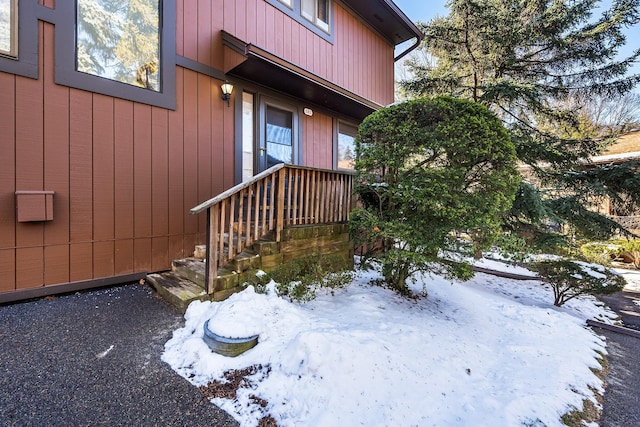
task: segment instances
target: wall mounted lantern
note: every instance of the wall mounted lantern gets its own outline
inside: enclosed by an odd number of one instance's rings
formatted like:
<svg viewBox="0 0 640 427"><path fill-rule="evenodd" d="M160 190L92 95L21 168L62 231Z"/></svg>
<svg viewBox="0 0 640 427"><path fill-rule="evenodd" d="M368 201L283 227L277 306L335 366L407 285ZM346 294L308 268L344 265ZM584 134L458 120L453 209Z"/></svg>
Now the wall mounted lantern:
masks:
<svg viewBox="0 0 640 427"><path fill-rule="evenodd" d="M225 80L225 82L221 85L222 95L222 100L227 102L228 108L230 105L230 99L233 88L232 84Z"/></svg>

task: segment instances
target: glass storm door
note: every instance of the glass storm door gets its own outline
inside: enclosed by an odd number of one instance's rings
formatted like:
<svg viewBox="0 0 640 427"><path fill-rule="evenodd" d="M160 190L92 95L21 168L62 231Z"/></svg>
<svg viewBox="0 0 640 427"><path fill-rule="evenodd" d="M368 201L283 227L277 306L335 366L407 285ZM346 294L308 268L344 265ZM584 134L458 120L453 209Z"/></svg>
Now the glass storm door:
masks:
<svg viewBox="0 0 640 427"><path fill-rule="evenodd" d="M271 105L265 104L263 109L264 119L264 136L260 139L260 143L258 157L259 172L260 172L280 163L294 163L294 113Z"/></svg>

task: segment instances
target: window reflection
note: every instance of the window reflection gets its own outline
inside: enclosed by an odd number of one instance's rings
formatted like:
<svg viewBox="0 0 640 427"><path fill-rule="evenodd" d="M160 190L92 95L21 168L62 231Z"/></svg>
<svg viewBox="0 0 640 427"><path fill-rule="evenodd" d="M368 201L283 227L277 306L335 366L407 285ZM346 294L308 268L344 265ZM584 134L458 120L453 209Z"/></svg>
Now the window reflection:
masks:
<svg viewBox="0 0 640 427"><path fill-rule="evenodd" d="M0 54L17 57L17 29L18 25L17 20L17 0L0 0Z"/></svg>
<svg viewBox="0 0 640 427"><path fill-rule="evenodd" d="M77 0L77 70L83 72L160 92L160 73L159 69L160 59L160 20L159 16L160 0Z"/></svg>
<svg viewBox="0 0 640 427"><path fill-rule="evenodd" d="M268 105L266 115L266 138L267 160L267 168L279 163L292 163L293 155L293 112L282 110Z"/></svg>

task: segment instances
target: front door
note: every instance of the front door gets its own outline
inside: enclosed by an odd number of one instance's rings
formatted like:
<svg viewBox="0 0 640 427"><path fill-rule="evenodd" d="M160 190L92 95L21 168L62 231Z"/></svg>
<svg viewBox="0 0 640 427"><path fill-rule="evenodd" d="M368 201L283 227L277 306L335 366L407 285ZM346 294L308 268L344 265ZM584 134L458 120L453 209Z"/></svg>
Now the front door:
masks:
<svg viewBox="0 0 640 427"><path fill-rule="evenodd" d="M262 123L257 156L258 173L280 163L294 163L295 155L295 117L294 110L283 108L279 105L274 105L264 101L261 105L261 121Z"/></svg>
<svg viewBox="0 0 640 427"><path fill-rule="evenodd" d="M243 182L250 180L253 176L279 163L285 163L296 164L298 156L297 137L298 133L297 129L298 125L297 111L295 106L280 102L275 99L248 92L243 92L242 104L241 173L241 178Z"/></svg>

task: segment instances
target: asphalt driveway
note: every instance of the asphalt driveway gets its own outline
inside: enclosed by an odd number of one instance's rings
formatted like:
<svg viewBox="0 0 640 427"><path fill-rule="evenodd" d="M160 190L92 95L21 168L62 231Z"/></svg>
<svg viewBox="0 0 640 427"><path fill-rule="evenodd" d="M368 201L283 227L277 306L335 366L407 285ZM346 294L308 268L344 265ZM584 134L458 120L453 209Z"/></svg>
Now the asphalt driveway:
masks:
<svg viewBox="0 0 640 427"><path fill-rule="evenodd" d="M226 413L204 400L198 389L176 374L160 358L164 344L183 322L183 316L156 296L154 292L144 285L133 284L123 286L9 305L0 306L0 426L230 426L237 426L236 422Z"/></svg>
<svg viewBox="0 0 640 427"><path fill-rule="evenodd" d="M606 336L607 340L608 361L610 370L605 380L607 384L604 396L603 412L600 422L600 427L640 427L640 338L605 330L595 330ZM598 297L621 316L623 326L631 329L640 330L640 292L626 291L611 295Z"/></svg>

